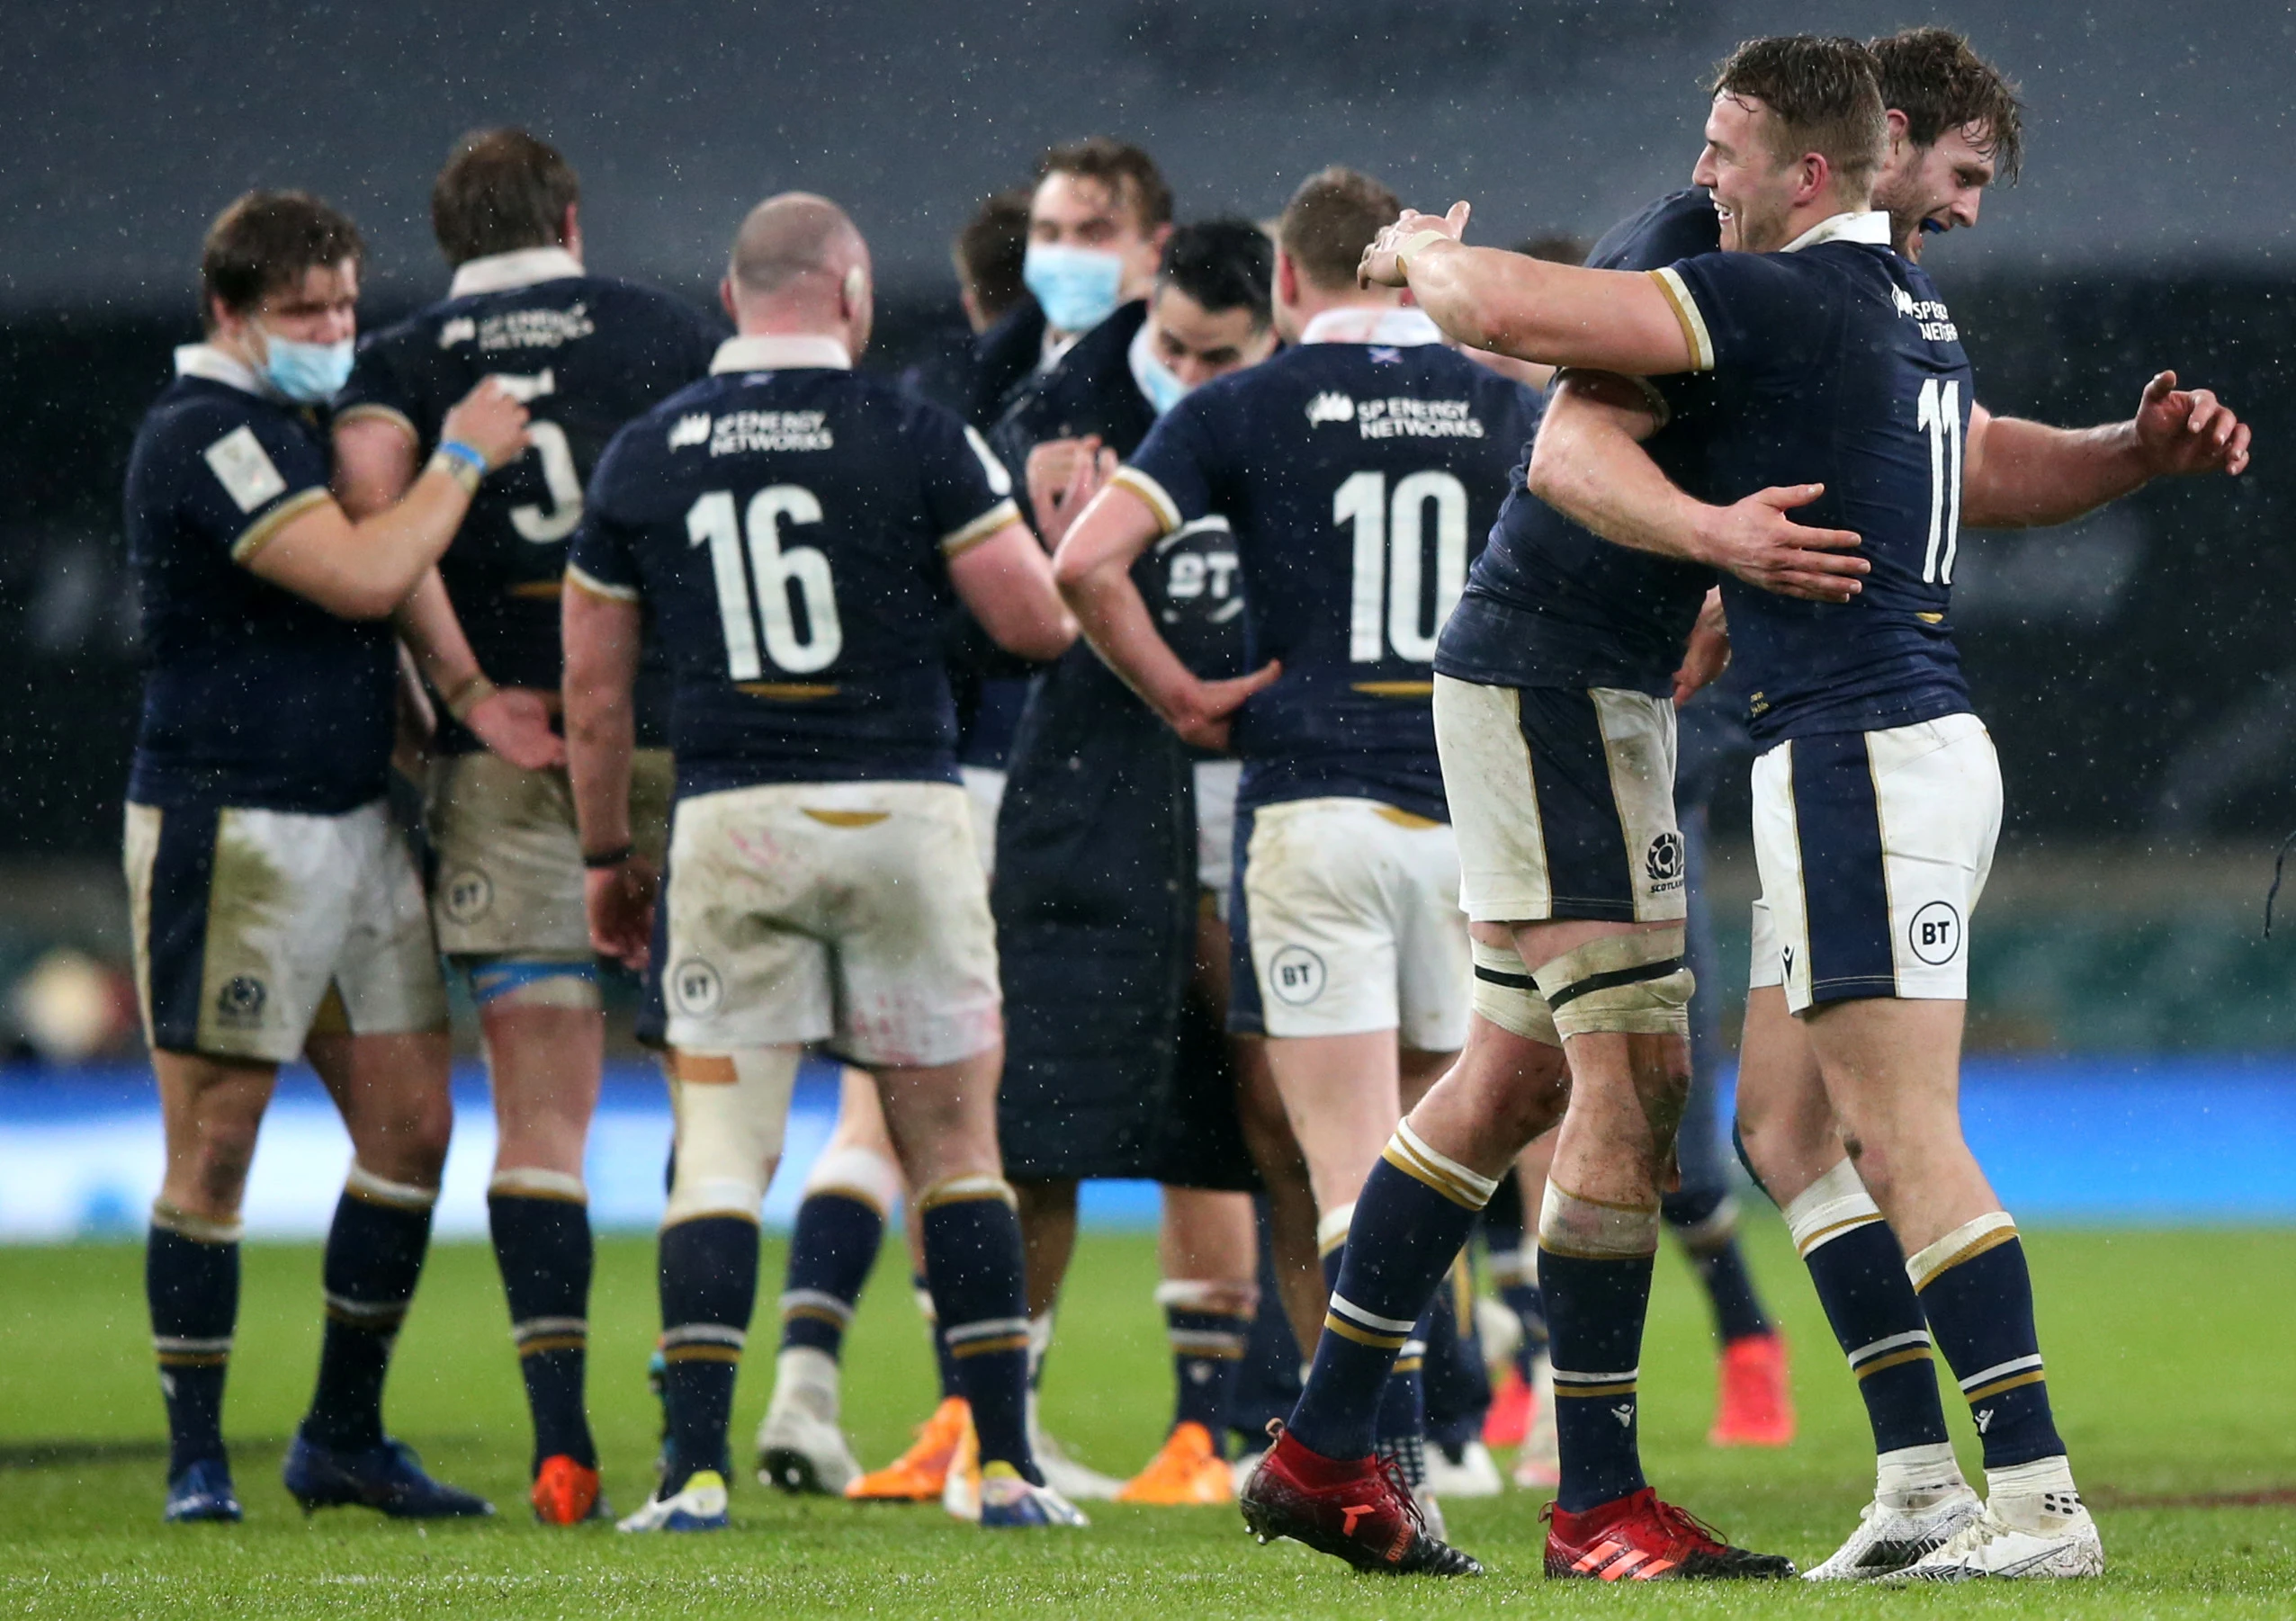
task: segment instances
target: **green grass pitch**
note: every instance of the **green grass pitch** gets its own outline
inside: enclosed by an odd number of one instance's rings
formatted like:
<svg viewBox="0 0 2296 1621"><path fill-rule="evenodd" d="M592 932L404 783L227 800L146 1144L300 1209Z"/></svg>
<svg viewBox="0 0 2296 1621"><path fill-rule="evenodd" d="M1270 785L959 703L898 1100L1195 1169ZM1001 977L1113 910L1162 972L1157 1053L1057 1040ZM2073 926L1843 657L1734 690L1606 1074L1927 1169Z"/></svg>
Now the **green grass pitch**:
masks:
<svg viewBox="0 0 2296 1621"><path fill-rule="evenodd" d="M0 1250L0 1613L15 1616L622 1616L1363 1617L1547 1613L2291 1617L2296 1604L2296 1232L2042 1232L2031 1240L2059 1418L2102 1524L2112 1570L2095 1584L1899 1592L1794 1587L1618 1589L1542 1581L1536 1496L1448 1505L1455 1536L1492 1568L1483 1581L1439 1585L1359 1577L1300 1549L1255 1546L1231 1509L1145 1510L1097 1505L1086 1533L988 1536L929 1509L794 1500L742 1479L731 1532L714 1536L627 1538L598 1527L544 1531L524 1512L526 1426L491 1256L478 1244L439 1247L403 1339L390 1394L390 1422L446 1479L489 1492L505 1512L494 1523L417 1528L343 1509L306 1521L277 1485L277 1457L308 1391L318 1333L317 1248L251 1245L228 1415L247 1524L170 1529L159 1524L161 1414L145 1339L139 1249L124 1245ZM1757 1272L1792 1336L1803 1435L1781 1454L1707 1449L1712 1367L1701 1307L1680 1263L1663 1261L1643 1378L1646 1457L1661 1489L1747 1543L1815 1563L1845 1534L1870 1483L1869 1451L1853 1392L1782 1234L1772 1221L1751 1231ZM1045 1393L1049 1422L1079 1455L1112 1473L1136 1468L1158 1441L1170 1400L1146 1237L1089 1236L1080 1252ZM633 1507L649 1481L655 1415L641 1376L655 1323L649 1242L619 1239L603 1245L593 1317L592 1401L614 1501ZM928 1353L894 1257L889 1256L849 1340L848 1421L866 1463L895 1452L928 1403ZM764 1404L772 1334L765 1330L740 1390L737 1459ZM782 1260L768 1245L767 1301Z"/></svg>

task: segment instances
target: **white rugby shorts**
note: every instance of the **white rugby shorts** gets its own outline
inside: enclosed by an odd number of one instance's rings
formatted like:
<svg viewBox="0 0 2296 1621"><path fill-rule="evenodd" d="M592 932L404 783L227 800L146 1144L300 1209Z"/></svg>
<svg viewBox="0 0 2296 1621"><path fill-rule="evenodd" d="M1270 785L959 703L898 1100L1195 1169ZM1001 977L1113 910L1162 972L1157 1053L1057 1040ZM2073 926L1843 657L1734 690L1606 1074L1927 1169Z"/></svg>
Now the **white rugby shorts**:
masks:
<svg viewBox="0 0 2296 1621"><path fill-rule="evenodd" d="M1341 1034L1394 1029L1405 1048L1452 1052L1465 1044L1472 973L1466 922L1458 908L1458 849L1451 827L1366 798L1319 798L1264 805L1253 810L1243 877L1251 952L1265 1033L1271 1037Z"/></svg>
<svg viewBox="0 0 2296 1621"><path fill-rule="evenodd" d="M959 770L969 807L973 836L982 872L992 878L994 873L997 821L1007 786L1008 774L1003 768L969 766L960 766Z"/></svg>
<svg viewBox="0 0 2296 1621"><path fill-rule="evenodd" d="M1816 735L1780 743L1756 759L1752 778L1755 854L1779 970L1790 1010L1859 999L1966 999L1969 919L1987 879L2001 821L2002 787L1993 742L1976 715L1963 713L1883 730Z"/></svg>
<svg viewBox="0 0 2296 1621"><path fill-rule="evenodd" d="M966 794L958 785L907 782L765 785L682 797L675 809L666 894L661 988L670 1045L713 1053L747 1046L822 1043L864 1067L939 1065L968 1058L999 1043L1002 1032L995 936Z"/></svg>
<svg viewBox="0 0 2296 1621"><path fill-rule="evenodd" d="M1197 830L1197 870L1199 888L1214 896L1218 916L1225 922L1230 911L1237 800L1242 767L1241 760L1217 759L1193 763L1193 796Z"/></svg>
<svg viewBox="0 0 2296 1621"><path fill-rule="evenodd" d="M279 1063L300 1056L315 1023L358 1035L444 1030L449 1018L438 959L418 877L405 839L382 801L340 815L238 808L166 809L131 803L127 808L123 860L130 898L136 981L148 1040L157 1050Z"/></svg>
<svg viewBox="0 0 2296 1621"><path fill-rule="evenodd" d="M1473 920L1502 922L1588 919L1642 922L1681 920L1686 915L1685 852L1674 807L1675 717L1671 701L1625 689L1508 688L1435 676L1433 711L1446 794L1458 841L1461 904Z"/></svg>
<svg viewBox="0 0 2296 1621"><path fill-rule="evenodd" d="M440 950L451 956L531 954L588 961L592 954L585 908L585 877L569 778L563 767L529 772L486 750L437 758L431 766L426 827L436 858L431 903ZM638 852L658 864L663 857L674 773L668 750L640 749L632 757L630 823Z"/></svg>

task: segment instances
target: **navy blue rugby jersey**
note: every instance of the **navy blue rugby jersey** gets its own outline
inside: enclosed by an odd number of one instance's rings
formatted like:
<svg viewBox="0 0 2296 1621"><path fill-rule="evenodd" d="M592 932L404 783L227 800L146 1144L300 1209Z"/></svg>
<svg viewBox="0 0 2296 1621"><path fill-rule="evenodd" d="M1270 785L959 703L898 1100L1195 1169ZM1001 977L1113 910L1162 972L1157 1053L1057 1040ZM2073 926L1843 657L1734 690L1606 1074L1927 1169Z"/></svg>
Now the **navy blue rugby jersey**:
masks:
<svg viewBox="0 0 2296 1621"><path fill-rule="evenodd" d="M439 570L480 666L496 682L556 691L561 676L558 596L570 540L581 518L584 488L609 440L623 425L704 375L723 329L701 309L681 300L623 282L585 275L578 260L560 248L543 248L490 255L460 266L445 300L364 341L349 386L336 402L338 419L380 414L406 425L427 456L448 410L489 374L501 376L529 407L531 449L486 479ZM452 728L451 746L478 747L460 728Z"/></svg>
<svg viewBox="0 0 2296 1621"><path fill-rule="evenodd" d="M956 781L955 719L940 628L955 602L946 560L1018 518L1010 479L978 434L950 412L852 372L840 346L824 338L743 337L722 345L707 379L680 392L616 434L592 482L568 571L580 589L644 602L671 660L674 689L670 730L682 795L774 783L872 780Z"/></svg>
<svg viewBox="0 0 2296 1621"><path fill-rule="evenodd" d="M1705 568L1612 544L1577 524L1529 492L1525 461L1513 472L1508 501L1439 647L1436 667L1446 676L1486 685L1514 686L1617 687L1664 696L1714 573ZM1650 271L1718 248L1718 225L1708 193L1693 187L1664 197L1607 232L1587 260L1592 268ZM1699 441L1710 428L1710 379L1684 377L1653 380L1668 408L1668 422L1645 445L1657 465L1676 479L1699 460Z"/></svg>
<svg viewBox="0 0 2296 1621"><path fill-rule="evenodd" d="M1947 309L1925 273L1894 251L1886 213L1835 216L1780 254L1711 254L1654 273L1674 302L1700 368L1714 378L1714 430L1703 438L1701 464L1682 469L1682 487L1703 500L1728 504L1769 486L1821 480L1827 488L1799 521L1859 533L1870 570L1860 595L1843 605L1800 602L1724 579L1725 599L1752 737L1760 743L1814 733L1884 729L1969 711L1969 698L1945 617L1956 560L1965 436L1972 403L1973 372Z"/></svg>
<svg viewBox="0 0 2296 1621"><path fill-rule="evenodd" d="M253 372L204 344L176 351L178 375L144 417L130 454L124 496L125 533L139 600L146 676L128 798L153 807L231 806L321 814L345 813L384 794L392 741L395 650L389 623L347 622L250 573L245 564L285 525L329 499L327 438L311 411L264 394Z"/></svg>
<svg viewBox="0 0 2296 1621"><path fill-rule="evenodd" d="M1249 806L1323 795L1370 797L1417 814L1447 819L1431 717L1431 676L1438 639L1508 489L1509 470L1534 425L1538 403L1532 392L1444 346L1434 326L1417 311L1341 310L1318 319L1300 346L1192 391L1161 419L1117 479L1145 498L1169 533L1215 514L1227 519L1242 566L1248 667L1280 658L1285 673L1242 710L1232 739L1245 766L1240 803ZM1372 341L1316 341L1359 335Z"/></svg>

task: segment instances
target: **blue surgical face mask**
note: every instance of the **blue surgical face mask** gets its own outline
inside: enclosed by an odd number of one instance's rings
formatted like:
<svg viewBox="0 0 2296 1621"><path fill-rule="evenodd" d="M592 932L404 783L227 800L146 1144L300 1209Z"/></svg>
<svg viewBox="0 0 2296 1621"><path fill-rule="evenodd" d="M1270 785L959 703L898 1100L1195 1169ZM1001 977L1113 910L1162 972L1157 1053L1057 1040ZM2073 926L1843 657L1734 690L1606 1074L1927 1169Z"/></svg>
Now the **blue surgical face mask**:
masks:
<svg viewBox="0 0 2296 1621"><path fill-rule="evenodd" d="M1031 244L1026 251L1023 280L1054 330L1074 334L1093 328L1113 313L1119 304L1124 266L1120 255L1105 250L1059 245Z"/></svg>
<svg viewBox="0 0 2296 1621"><path fill-rule="evenodd" d="M346 385L354 367L354 340L347 338L328 345L291 340L265 330L265 355L260 369L262 376L280 394L290 400L304 404L325 404Z"/></svg>
<svg viewBox="0 0 2296 1621"><path fill-rule="evenodd" d="M1132 376L1158 416L1161 416L1191 390L1154 353L1152 340L1155 326L1152 320L1144 323L1130 345L1127 357Z"/></svg>

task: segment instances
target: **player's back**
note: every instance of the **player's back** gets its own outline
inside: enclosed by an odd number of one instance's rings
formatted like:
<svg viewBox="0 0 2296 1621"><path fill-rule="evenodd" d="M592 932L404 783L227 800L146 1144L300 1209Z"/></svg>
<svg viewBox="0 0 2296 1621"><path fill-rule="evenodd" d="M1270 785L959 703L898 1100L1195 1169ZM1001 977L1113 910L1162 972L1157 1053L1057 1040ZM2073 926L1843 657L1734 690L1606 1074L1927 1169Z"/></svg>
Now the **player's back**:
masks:
<svg viewBox="0 0 2296 1621"><path fill-rule="evenodd" d="M326 498L327 444L309 410L256 393L251 374L239 385L202 372L230 369L203 345L178 352L185 369L144 418L130 453L124 498L126 537L141 612L146 683L130 797L138 803L164 806L203 802L329 813L345 811L382 793L390 744L391 638L387 623L347 622L250 573L244 563L282 527Z"/></svg>
<svg viewBox="0 0 2296 1621"><path fill-rule="evenodd" d="M499 376L530 407L531 451L486 479L440 569L480 667L499 683L556 689L560 674L558 588L569 542L581 517L585 488L610 439L627 422L704 374L721 334L704 312L685 300L628 282L588 275L561 249L533 249L471 261L459 269L449 297L367 340L338 408L340 420L381 414L402 422L427 453L448 409L487 375Z"/></svg>
<svg viewBox="0 0 2296 1621"><path fill-rule="evenodd" d="M1889 246L1886 214L1838 216L1789 252L1708 255L1660 273L1680 298L1692 344L1715 382L1711 429L1700 436L1700 462L1680 470L1686 491L1723 505L1770 486L1822 481L1825 493L1797 517L1802 523L1857 532L1870 569L1859 595L1844 605L1803 602L1724 581L1735 654L1748 689L1749 728L1756 739L1893 727L1969 710L1968 694L1945 617L1958 546L1962 450L1972 398L1972 372L1947 309L1924 273Z"/></svg>
<svg viewBox="0 0 2296 1621"><path fill-rule="evenodd" d="M671 730L682 794L778 782L900 780L955 782L953 713L938 630L953 602L947 560L1017 518L1005 470L955 415L846 369L841 350L828 339L741 338L724 345L709 378L677 394L618 434L600 465L570 567L583 588L643 599L671 661L675 689Z"/></svg>
<svg viewBox="0 0 2296 1621"><path fill-rule="evenodd" d="M1657 695L1667 692L1691 622L1714 575L1704 568L1615 545L1578 525L1528 491L1526 457L1513 473L1508 500L1443 640L1437 666L1446 676L1494 686L1620 687ZM1586 262L1594 269L1650 271L1718 247L1718 219L1706 192L1694 188L1672 193L1617 225L1599 241ZM1661 384L1670 415L1695 416L1711 385L1705 378L1674 378ZM1659 467L1678 477L1688 441L1664 425L1646 444Z"/></svg>
<svg viewBox="0 0 2296 1621"><path fill-rule="evenodd" d="M1430 703L1436 643L1509 488L1511 471L1536 422L1537 399L1527 390L1435 342L1321 341L1313 324L1305 342L1260 366L1200 388L1167 416L1124 477L1146 473L1181 522L1206 509L1228 519L1241 560L1251 665L1280 659L1283 676L1244 706L1233 736L1247 766L1241 802L1254 804L1312 794L1363 795L1439 817L1444 809ZM1398 310L1381 323L1396 335L1421 340L1423 318ZM1361 326L1373 311L1335 311Z"/></svg>

